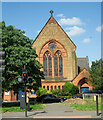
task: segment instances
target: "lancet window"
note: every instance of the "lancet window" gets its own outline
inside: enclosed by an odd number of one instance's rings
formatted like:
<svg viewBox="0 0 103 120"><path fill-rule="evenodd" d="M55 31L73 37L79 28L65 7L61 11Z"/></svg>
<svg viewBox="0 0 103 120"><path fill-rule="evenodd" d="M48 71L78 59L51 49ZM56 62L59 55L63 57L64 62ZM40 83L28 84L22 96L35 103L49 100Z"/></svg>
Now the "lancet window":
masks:
<svg viewBox="0 0 103 120"><path fill-rule="evenodd" d="M43 57L43 61L44 69L44 75L47 76L52 76L52 58L50 53L49 52L48 50L47 53L46 51Z"/></svg>

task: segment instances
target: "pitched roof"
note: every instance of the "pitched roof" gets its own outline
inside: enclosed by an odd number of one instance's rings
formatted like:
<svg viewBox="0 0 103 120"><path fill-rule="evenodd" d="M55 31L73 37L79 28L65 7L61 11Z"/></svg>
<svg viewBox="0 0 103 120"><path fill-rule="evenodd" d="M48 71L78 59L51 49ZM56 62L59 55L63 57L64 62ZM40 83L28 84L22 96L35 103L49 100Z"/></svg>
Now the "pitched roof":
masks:
<svg viewBox="0 0 103 120"><path fill-rule="evenodd" d="M89 67L88 56L85 57L77 58L78 65L82 71L85 67L88 71Z"/></svg>
<svg viewBox="0 0 103 120"><path fill-rule="evenodd" d="M76 46L73 42L65 32L58 23L54 18L52 14L51 16L47 22L39 33L37 37L35 39L32 44L33 46L33 44L39 36L47 24L52 24L50 23L56 24L61 28L65 35L69 38L75 49L76 49Z"/></svg>

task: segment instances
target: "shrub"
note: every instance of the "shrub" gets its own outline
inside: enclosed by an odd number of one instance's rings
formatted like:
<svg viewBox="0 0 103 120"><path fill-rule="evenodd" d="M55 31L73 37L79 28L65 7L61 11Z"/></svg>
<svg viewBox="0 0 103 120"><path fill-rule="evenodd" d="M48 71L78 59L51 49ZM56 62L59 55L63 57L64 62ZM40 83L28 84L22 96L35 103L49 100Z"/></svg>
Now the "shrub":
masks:
<svg viewBox="0 0 103 120"><path fill-rule="evenodd" d="M54 89L56 90L51 90L52 94L56 95L57 96L61 96L62 94L62 90L58 89Z"/></svg>
<svg viewBox="0 0 103 120"><path fill-rule="evenodd" d="M73 97L71 96L62 96L68 99L71 99Z"/></svg>
<svg viewBox="0 0 103 120"><path fill-rule="evenodd" d="M63 90L62 90L64 95L67 96L67 95L71 96L75 94L79 93L79 88L72 83L68 82L66 82L63 88Z"/></svg>
<svg viewBox="0 0 103 120"><path fill-rule="evenodd" d="M52 94L52 92L46 89L39 87L39 90L36 91L36 95L39 96L43 95L44 94Z"/></svg>

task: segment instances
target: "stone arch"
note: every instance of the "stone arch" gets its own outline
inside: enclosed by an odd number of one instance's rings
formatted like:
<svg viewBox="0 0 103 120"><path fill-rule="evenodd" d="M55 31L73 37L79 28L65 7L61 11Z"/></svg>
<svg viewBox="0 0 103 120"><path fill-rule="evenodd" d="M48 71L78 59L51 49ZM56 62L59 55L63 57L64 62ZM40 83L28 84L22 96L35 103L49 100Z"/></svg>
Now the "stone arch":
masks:
<svg viewBox="0 0 103 120"><path fill-rule="evenodd" d="M72 83L77 86L78 86L79 90L80 93L81 91L81 86L85 84L85 85L89 87L89 90L92 90L92 86L90 86L89 79L88 81L90 74L86 69L83 69L76 78L72 80Z"/></svg>
<svg viewBox="0 0 103 120"><path fill-rule="evenodd" d="M65 48L60 42L53 39L48 41L41 47L39 54L39 59L40 63L44 65L44 64L43 60L44 61L43 57L46 52L48 51L51 55L52 59L51 57L52 61L52 76L51 77L53 78L62 76L66 78L67 76L67 66L66 68L67 62L67 58L68 60L67 56L68 56L67 52ZM54 64L54 59L55 53L58 51L60 51L62 58L59 58L62 62L63 67L62 68L60 67L62 69L57 69L63 72L61 72L56 76L54 72L54 67L55 69ZM54 45L54 44L49 44L53 42L54 43L55 43L55 45L56 46L52 47L50 46L53 45ZM42 69L43 71L45 70L43 69ZM50 77L49 75L48 77Z"/></svg>
<svg viewBox="0 0 103 120"><path fill-rule="evenodd" d="M92 88L89 84L89 80L88 79L84 77L85 78L83 78L79 81L77 87L78 85L79 91L81 94L81 90L85 89L86 90L91 90Z"/></svg>

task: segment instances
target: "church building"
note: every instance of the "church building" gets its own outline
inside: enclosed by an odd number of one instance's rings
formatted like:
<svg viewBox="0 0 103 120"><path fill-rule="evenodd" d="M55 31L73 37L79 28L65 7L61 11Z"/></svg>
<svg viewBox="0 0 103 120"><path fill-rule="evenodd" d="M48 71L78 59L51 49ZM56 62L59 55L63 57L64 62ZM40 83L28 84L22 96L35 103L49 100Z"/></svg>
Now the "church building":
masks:
<svg viewBox="0 0 103 120"><path fill-rule="evenodd" d="M66 81L67 82L71 82L75 85L79 87L79 92L82 92L86 90L90 90L93 88L89 84L88 78L90 74L89 73L88 71L89 67L88 59L87 55L86 57L77 58L76 53L76 46L73 42L61 27L58 23L53 16L53 12L52 10L50 11L51 15L49 19L34 41L32 45L32 49L36 47L36 53L38 54L38 58L39 62L43 65L43 69L45 77L46 78L41 81L42 88L48 89L49 90L54 89L52 90L58 89L62 89Z"/></svg>
<svg viewBox="0 0 103 120"><path fill-rule="evenodd" d="M32 44L32 49L36 48L36 52L38 55L38 60L43 66L44 67L40 70L44 71L45 79L42 79L41 82L41 87L46 89L49 90L54 89L52 90L59 89L63 89L63 87L65 84L65 82L71 82L75 85L78 86L80 94L86 90L92 90L92 86L90 86L89 81L88 79L90 74L88 71L89 67L88 56L79 58L77 58L76 53L76 46L73 42L61 27L58 23L53 16L53 12L52 10L50 11L51 15L49 19L34 41ZM21 94L15 95L13 91L5 91L4 94L4 101L15 101L20 99L18 99L20 95Z"/></svg>

